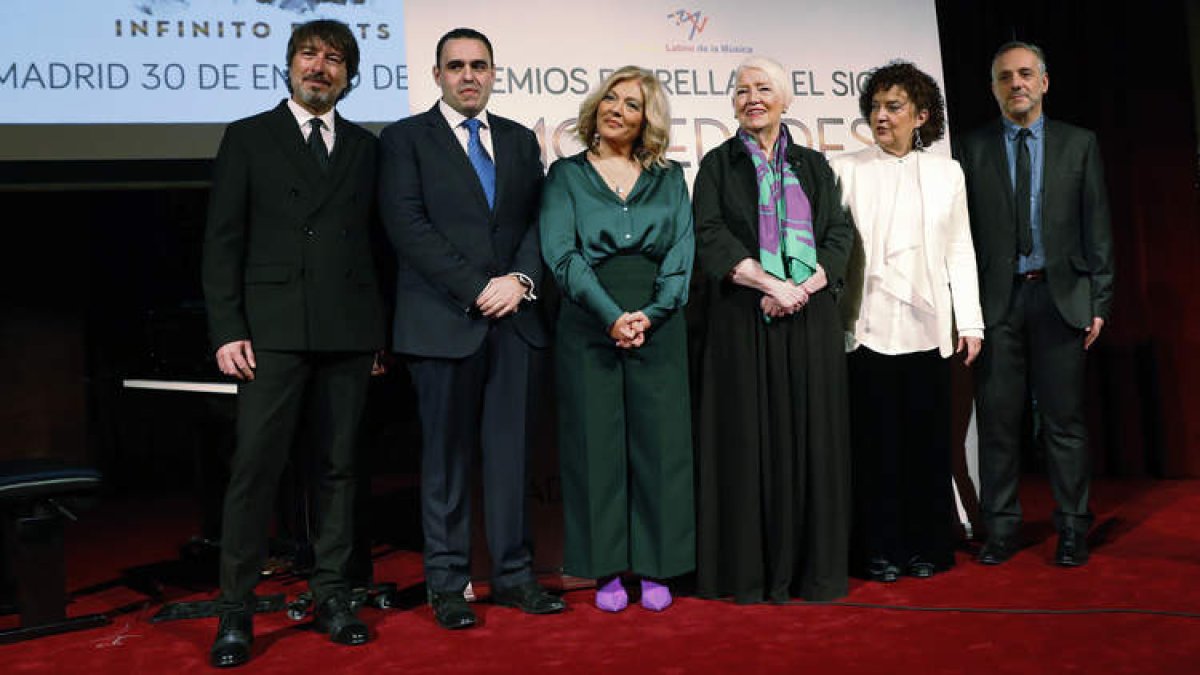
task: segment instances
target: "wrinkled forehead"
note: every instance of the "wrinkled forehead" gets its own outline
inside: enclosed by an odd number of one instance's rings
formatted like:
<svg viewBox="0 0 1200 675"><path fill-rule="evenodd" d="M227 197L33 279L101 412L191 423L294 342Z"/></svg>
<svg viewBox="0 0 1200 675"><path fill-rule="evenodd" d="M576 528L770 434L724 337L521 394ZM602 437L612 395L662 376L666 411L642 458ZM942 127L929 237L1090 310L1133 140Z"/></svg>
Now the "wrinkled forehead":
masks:
<svg viewBox="0 0 1200 675"><path fill-rule="evenodd" d="M760 68L754 67L744 67L738 72L737 81L737 85L746 85L758 83L764 83L775 84L769 73Z"/></svg>
<svg viewBox="0 0 1200 675"><path fill-rule="evenodd" d="M1041 70L1039 59L1036 54L1029 50L1021 47L1015 47L998 55L993 62L992 67L993 78L1007 72L1019 72L1029 70L1040 74Z"/></svg>

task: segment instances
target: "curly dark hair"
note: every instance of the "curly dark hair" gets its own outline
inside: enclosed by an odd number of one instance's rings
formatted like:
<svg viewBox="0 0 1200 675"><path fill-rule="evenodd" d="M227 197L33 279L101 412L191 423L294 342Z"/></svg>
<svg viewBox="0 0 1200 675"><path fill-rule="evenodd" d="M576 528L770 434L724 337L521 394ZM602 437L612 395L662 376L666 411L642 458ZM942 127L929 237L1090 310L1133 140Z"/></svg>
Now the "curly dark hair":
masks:
<svg viewBox="0 0 1200 675"><path fill-rule="evenodd" d="M932 77L908 61L894 60L873 71L863 86L859 99L860 112L864 118L869 119L874 95L898 86L905 91L917 111L927 110L929 115L927 120L918 130L922 144L926 147L945 136L945 104L943 95L938 84Z"/></svg>

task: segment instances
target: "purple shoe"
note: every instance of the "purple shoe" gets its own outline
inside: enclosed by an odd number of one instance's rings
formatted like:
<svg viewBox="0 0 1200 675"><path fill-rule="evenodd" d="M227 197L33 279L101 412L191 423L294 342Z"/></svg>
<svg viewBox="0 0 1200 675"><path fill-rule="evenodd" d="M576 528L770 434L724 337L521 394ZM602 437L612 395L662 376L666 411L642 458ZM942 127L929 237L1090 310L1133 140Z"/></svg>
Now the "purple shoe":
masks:
<svg viewBox="0 0 1200 675"><path fill-rule="evenodd" d="M673 599L667 586L644 578L641 582L642 591L641 600L642 606L651 611L660 612L666 609L673 603Z"/></svg>
<svg viewBox="0 0 1200 675"><path fill-rule="evenodd" d="M628 595L621 582L620 576L615 576L597 590L595 600L596 607L603 611L610 612L618 612L628 607Z"/></svg>

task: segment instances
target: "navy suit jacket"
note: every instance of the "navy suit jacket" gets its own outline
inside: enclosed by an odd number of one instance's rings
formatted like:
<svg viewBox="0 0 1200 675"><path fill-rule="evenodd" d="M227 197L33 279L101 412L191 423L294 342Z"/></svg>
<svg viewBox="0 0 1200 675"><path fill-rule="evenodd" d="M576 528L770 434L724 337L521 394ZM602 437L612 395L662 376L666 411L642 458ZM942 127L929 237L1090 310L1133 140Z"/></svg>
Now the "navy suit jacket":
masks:
<svg viewBox="0 0 1200 675"><path fill-rule="evenodd" d="M1093 132L1048 118L1045 123L1041 234L1046 256L1046 281L1057 310L1068 324L1080 329L1090 326L1093 316L1108 320L1113 296L1113 252L1109 208L1098 142ZM981 304L987 328L1005 319L1017 267L1014 192L1009 174L1002 122L998 119L965 137L957 148L957 157L965 173L972 233L979 268Z"/></svg>
<svg viewBox="0 0 1200 675"><path fill-rule="evenodd" d="M473 353L482 345L490 322L473 305L490 278L514 272L524 273L540 287L542 270L537 223L543 177L540 147L532 131L513 121L488 113L496 164L496 191L494 209L488 206L483 188L464 150L436 105L430 110L389 125L381 134L379 201L382 219L397 254L397 276L393 347L396 352L420 357L461 358ZM540 309L523 303L520 311L499 321L512 321L518 334L532 347L542 348L548 341Z"/></svg>

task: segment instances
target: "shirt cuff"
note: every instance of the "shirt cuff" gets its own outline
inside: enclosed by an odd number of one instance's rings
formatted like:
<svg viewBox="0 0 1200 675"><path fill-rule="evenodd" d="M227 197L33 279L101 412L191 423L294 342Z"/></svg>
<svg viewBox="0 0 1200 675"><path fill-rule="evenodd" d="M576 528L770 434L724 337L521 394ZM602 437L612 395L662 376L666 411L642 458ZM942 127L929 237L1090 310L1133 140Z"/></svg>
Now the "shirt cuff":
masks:
<svg viewBox="0 0 1200 675"><path fill-rule="evenodd" d="M508 275L515 277L525 288L525 291L523 295L523 300L530 301L534 301L538 298L535 292L535 285L532 279L524 273L518 272L512 272Z"/></svg>

